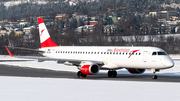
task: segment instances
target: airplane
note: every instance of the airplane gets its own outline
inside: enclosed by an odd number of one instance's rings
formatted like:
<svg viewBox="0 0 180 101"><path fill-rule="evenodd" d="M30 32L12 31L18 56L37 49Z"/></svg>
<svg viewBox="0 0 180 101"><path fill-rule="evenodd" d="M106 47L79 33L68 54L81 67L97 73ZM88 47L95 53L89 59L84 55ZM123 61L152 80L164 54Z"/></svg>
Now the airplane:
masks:
<svg viewBox="0 0 180 101"><path fill-rule="evenodd" d="M81 78L86 76L89 75L94 75L98 74L100 70L108 70L108 74L107 72L108 77L115 77L117 76L117 72L116 70L125 68L128 71L132 74L141 74L145 72L145 70L150 69L153 71L152 79L157 79L158 77L155 72L159 72L162 69L166 69L171 68L174 66L174 62L170 56L162 49L155 47L146 47L138 46L140 47L128 46L130 47L122 46L60 46L53 42L42 18L38 18L39 32L41 48L37 49L30 49L17 47L13 47L13 48L22 49L32 50L40 52L44 57L34 57L20 56L16 56L12 55L7 46L5 46L10 56L19 58L34 59L38 59L38 62L49 61L57 61L57 63L59 63L71 66L76 66L80 70L77 72L77 76Z"/></svg>

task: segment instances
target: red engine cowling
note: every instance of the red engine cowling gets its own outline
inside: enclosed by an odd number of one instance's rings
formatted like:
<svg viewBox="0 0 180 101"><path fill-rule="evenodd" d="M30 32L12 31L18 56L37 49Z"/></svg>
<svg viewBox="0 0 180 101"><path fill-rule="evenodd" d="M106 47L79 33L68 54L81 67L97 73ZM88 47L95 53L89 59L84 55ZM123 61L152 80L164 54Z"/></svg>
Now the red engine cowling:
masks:
<svg viewBox="0 0 180 101"><path fill-rule="evenodd" d="M86 65L82 65L82 68L81 66L80 70L84 75L94 75L98 73L100 68L98 65L94 64L84 64Z"/></svg>
<svg viewBox="0 0 180 101"><path fill-rule="evenodd" d="M128 68L130 69L126 69L132 74L141 74L145 72L145 69L140 69Z"/></svg>

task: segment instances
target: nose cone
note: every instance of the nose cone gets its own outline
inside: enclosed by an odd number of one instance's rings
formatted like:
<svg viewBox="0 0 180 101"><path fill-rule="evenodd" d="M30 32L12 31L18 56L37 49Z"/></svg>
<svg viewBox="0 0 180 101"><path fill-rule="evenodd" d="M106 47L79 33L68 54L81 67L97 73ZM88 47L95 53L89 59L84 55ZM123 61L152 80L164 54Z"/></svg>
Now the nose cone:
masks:
<svg viewBox="0 0 180 101"><path fill-rule="evenodd" d="M174 66L174 62L170 57L167 62L166 60L166 67L169 68L173 67Z"/></svg>

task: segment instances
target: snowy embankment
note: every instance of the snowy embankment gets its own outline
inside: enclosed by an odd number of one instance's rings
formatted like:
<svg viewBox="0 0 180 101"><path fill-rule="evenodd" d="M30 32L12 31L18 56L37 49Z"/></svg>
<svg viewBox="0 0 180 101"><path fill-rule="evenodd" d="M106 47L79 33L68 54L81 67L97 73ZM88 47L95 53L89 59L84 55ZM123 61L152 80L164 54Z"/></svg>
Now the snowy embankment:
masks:
<svg viewBox="0 0 180 101"><path fill-rule="evenodd" d="M153 82L137 82L123 81L119 81L89 80L67 79L44 78L38 78L18 77L0 77L0 82L1 80L0 87L1 91L0 95L0 99L3 101L120 101L154 101L179 101L180 99L179 95L180 93L179 83L175 83Z"/></svg>
<svg viewBox="0 0 180 101"><path fill-rule="evenodd" d="M52 70L63 71L76 72L78 71L77 67L73 66L67 66L62 64L58 64L54 61L36 62L38 61L37 60L33 61L30 61L26 62L28 61L18 62L0 62L0 64L11 65L23 67L37 68L42 69L48 69ZM161 71L156 74L161 75L165 75L180 76L180 61L173 61L175 62L175 66L173 68L161 70ZM12 57L5 55L0 55L0 60L23 60L25 59L21 59ZM121 69L117 71L119 75L120 74L131 74L125 69ZM152 72L149 70L145 70L147 71L143 74L148 74L152 75ZM174 55L170 57L175 58L180 58L180 55L175 55L174 57ZM107 71L105 70L101 70L100 73L107 73Z"/></svg>
<svg viewBox="0 0 180 101"><path fill-rule="evenodd" d="M151 82L119 81L97 80L75 79L71 79L49 78L43 78L21 77L12 77L0 76L0 82L1 80L0 87L1 91L0 96L0 100L5 101L115 101L119 100L124 101L137 101L141 100L150 101L179 101L180 99L179 95L180 91L179 83L157 82ZM44 69L48 69L62 71L68 71L77 72L78 70L73 66L67 66L51 61L40 63L36 61L29 61L27 62L0 62L0 64L13 65L23 67L37 68ZM175 67L166 70L162 70L158 75L180 75L180 62L174 62L176 63ZM18 59L7 56L0 55L0 60L16 60ZM117 72L120 74L125 73L129 73L125 70L121 70ZM150 73L152 74L149 70L145 74ZM105 71L101 71L101 73L105 73Z"/></svg>
<svg viewBox="0 0 180 101"><path fill-rule="evenodd" d="M4 6L7 8L11 7L9 6L14 6L25 3L30 3L30 2L34 4L39 4L39 5L43 4L47 4L47 1L43 0L37 0L39 1L35 0L37 1L33 0L35 1L29 0L17 0L15 1L8 1L4 3Z"/></svg>

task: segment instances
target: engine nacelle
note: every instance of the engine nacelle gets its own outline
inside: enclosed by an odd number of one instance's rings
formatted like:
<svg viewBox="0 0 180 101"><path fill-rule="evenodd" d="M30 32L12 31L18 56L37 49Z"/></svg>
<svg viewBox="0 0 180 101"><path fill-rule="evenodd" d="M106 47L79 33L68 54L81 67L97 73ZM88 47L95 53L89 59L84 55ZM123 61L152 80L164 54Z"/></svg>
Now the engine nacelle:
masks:
<svg viewBox="0 0 180 101"><path fill-rule="evenodd" d="M100 69L100 67L96 64L85 64L81 66L80 71L85 75L94 75L98 73Z"/></svg>
<svg viewBox="0 0 180 101"><path fill-rule="evenodd" d="M131 68L126 69L132 74L141 74L145 72L145 69L139 69Z"/></svg>

